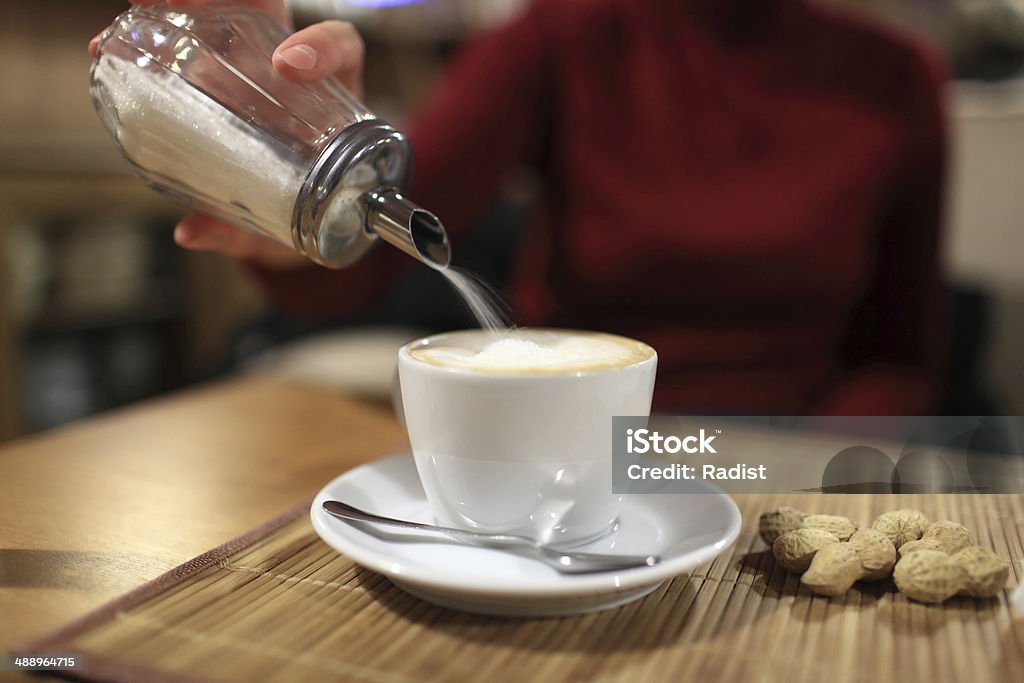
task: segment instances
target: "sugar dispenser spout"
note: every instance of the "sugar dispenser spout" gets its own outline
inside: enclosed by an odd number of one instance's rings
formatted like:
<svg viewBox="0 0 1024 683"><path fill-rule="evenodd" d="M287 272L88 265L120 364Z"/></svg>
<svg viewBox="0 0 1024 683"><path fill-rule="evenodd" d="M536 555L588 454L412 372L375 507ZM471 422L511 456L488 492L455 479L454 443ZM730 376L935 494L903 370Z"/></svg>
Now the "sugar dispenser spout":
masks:
<svg viewBox="0 0 1024 683"><path fill-rule="evenodd" d="M407 199L395 188L383 188L368 192L362 196L368 206L367 219L367 228L390 244L436 269L444 269L450 264L450 247L444 227L435 215L423 209Z"/></svg>

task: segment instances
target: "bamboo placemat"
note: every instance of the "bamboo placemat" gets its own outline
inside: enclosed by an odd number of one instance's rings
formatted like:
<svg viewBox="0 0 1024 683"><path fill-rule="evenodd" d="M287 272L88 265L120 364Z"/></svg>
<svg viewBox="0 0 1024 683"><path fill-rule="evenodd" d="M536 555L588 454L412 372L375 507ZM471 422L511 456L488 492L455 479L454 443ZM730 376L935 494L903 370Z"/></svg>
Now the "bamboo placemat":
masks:
<svg viewBox="0 0 1024 683"><path fill-rule="evenodd" d="M258 681L330 680L383 682L525 680L550 681L683 680L948 681L1024 680L1024 620L1014 622L1007 600L1012 587L1021 581L1021 561L1024 556L1024 496L992 495L875 496L753 495L736 497L744 516L744 529L735 547L709 564L666 583L642 601L596 614L549 619L500 619L448 611L406 595L381 576L361 568L320 541L311 528L304 504L261 527L201 556L53 634L27 646L22 651L78 654L83 664L73 675L98 680L184 681L189 680ZM959 520L974 532L979 543L1012 560L1010 587L993 600L953 599L940 606L916 605L894 590L891 581L858 585L843 597L826 599L800 588L797 578L778 569L756 534L757 515L777 505L792 505L810 512L841 514L867 524L879 513L901 507L918 507L931 518Z"/></svg>

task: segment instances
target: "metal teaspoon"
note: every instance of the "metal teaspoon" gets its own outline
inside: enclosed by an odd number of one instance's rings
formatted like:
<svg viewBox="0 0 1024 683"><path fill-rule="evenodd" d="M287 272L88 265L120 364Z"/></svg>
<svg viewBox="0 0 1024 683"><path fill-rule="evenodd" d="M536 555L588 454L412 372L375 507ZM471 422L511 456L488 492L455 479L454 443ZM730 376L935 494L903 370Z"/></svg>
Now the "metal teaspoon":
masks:
<svg viewBox="0 0 1024 683"><path fill-rule="evenodd" d="M366 522L394 527L434 532L477 546L519 553L535 558L565 574L581 574L655 566L661 559L654 555L616 555L569 551L540 544L525 536L506 534L489 534L386 517L367 512L339 501L327 500L322 505L325 512L342 520Z"/></svg>

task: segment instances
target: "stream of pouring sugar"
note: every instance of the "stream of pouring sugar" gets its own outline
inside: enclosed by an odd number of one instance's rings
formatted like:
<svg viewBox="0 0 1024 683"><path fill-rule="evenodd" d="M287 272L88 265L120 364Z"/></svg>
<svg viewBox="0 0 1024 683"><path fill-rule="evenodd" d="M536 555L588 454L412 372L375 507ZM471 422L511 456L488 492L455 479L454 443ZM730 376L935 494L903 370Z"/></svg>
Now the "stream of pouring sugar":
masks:
<svg viewBox="0 0 1024 683"><path fill-rule="evenodd" d="M511 325L507 313L507 309L495 291L476 276L461 269L448 267L439 270L446 278L462 299L477 321L481 328L494 332L507 330Z"/></svg>

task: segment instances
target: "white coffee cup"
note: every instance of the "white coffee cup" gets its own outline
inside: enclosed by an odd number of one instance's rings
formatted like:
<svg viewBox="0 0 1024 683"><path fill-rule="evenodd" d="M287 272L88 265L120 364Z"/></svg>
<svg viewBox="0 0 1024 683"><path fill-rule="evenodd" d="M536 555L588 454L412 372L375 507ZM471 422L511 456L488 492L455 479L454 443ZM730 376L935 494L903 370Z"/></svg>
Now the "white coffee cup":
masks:
<svg viewBox="0 0 1024 683"><path fill-rule="evenodd" d="M649 415L657 363L656 351L642 342L612 335L566 330L518 330L508 334L473 330L438 335L409 343L399 350L399 373L404 415L418 471L437 523L488 532L523 534L547 543L577 543L606 534L616 523L621 496L612 493L612 417L618 415ZM509 334L543 345L567 338L615 343L625 350L620 358L604 363L568 363L536 367L465 367L429 356L438 348L481 349L498 335Z"/></svg>

